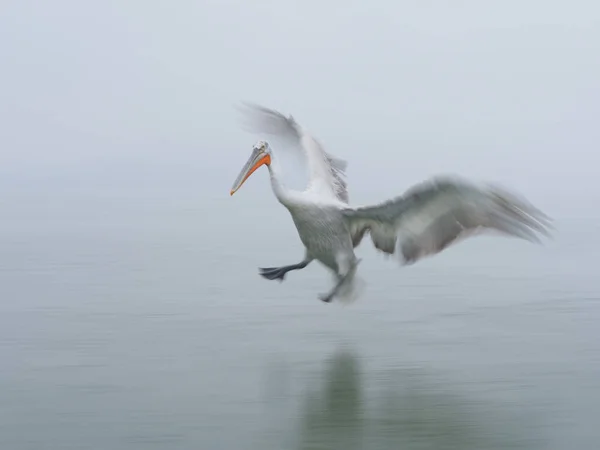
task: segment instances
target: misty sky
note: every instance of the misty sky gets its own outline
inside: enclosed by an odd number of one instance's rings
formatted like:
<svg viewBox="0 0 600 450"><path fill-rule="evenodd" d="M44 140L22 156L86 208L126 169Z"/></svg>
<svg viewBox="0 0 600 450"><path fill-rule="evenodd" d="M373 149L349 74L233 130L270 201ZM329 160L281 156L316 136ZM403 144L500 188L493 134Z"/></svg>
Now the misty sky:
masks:
<svg viewBox="0 0 600 450"><path fill-rule="evenodd" d="M245 99L289 113L314 133L332 154L347 159L351 201L377 200L403 192L409 185L438 172L450 172L511 185L548 210L555 203L600 201L598 174L600 135L600 3L592 1L398 1L182 0L175 2L117 1L90 2L57 0L50 2L4 1L0 21L1 84L0 89L0 163L3 189L37 186L46 190L59 186L77 189L87 184L120 186L151 183L157 188L179 185L212 198L228 198L229 187L258 137L242 131L233 105ZM244 203L256 202L259 193L269 192L268 178L264 172L245 185Z"/></svg>

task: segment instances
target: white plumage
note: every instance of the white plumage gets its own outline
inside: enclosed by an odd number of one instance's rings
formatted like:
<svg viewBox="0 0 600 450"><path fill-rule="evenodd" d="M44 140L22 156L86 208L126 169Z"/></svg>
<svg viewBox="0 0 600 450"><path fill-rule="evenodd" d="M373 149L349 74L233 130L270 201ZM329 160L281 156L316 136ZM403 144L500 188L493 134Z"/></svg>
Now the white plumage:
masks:
<svg viewBox="0 0 600 450"><path fill-rule="evenodd" d="M273 191L280 202L289 210L306 250L305 257L300 263L287 266L259 269L264 278L283 280L287 272L306 267L312 260L318 260L332 271L336 279L333 289L319 298L327 303L336 298L346 301L356 296L357 279L356 272L359 261L355 256L354 249L368 233L374 245L380 251L398 256L402 263L411 264L426 256L438 253L454 243L482 232L494 232L539 243L538 234L548 235L551 219L527 201L504 189L489 185L480 186L456 177L437 177L413 187L400 196L373 206L351 207L348 203L348 194L345 176L346 162L327 153L315 138L291 117L258 105L246 104L242 110L251 131L284 138L291 144L300 145L308 161L309 181L305 191L293 191L285 188L271 162L272 151L268 143L260 140L255 146L252 154L232 188L232 195L260 165L266 164L269 170Z"/></svg>

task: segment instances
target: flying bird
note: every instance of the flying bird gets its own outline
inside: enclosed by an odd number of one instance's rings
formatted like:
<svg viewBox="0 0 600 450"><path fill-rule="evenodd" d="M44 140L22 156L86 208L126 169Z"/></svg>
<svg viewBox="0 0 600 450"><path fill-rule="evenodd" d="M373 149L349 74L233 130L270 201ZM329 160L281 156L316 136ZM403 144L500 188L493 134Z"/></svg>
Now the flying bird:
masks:
<svg viewBox="0 0 600 450"><path fill-rule="evenodd" d="M327 293L318 295L321 301L329 303L334 299L345 302L355 299L361 284L356 274L360 259L356 257L354 250L368 233L374 246L383 253L398 256L401 265L413 264L425 257L439 253L451 245L468 237L485 232L492 232L540 243L539 234L549 236L550 218L523 198L496 186L488 184L480 186L458 177L436 176L412 187L403 194L378 204L358 207L349 206L345 172L346 162L327 153L315 138L291 116L286 116L277 111L258 105L246 103L241 109L252 132L283 138L301 149L307 161L309 179L307 187L301 191L286 188L276 164L272 164L276 157L269 143L263 140L257 142L229 192L232 196L258 168L267 166L273 192L278 201L289 210L305 249L305 255L300 262L279 267L259 268L259 274L266 279L283 281L288 272L305 268L316 259L334 274L334 285Z"/></svg>

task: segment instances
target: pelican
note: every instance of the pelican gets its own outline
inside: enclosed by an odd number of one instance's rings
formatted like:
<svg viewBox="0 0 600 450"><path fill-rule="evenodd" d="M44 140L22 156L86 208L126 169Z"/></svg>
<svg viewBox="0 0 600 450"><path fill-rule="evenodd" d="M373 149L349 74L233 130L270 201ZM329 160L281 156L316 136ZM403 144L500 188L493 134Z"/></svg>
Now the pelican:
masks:
<svg viewBox="0 0 600 450"><path fill-rule="evenodd" d="M292 117L256 104L245 103L240 109L253 132L285 138L301 148L308 164L309 181L305 191L287 189L282 182L279 171L273 163L276 158L268 142L260 140L254 145L251 154L232 186L230 194L236 193L251 175L262 166L267 167L273 192L278 201L289 211L306 250L301 262L278 267L260 268L258 273L266 279L283 281L288 272L305 268L316 259L334 274L334 284L330 291L319 295L319 299L327 303L335 299L343 302L355 299L358 288L356 272L360 261L353 252L368 232L375 248L388 255L396 255L401 265L412 264L427 256L434 255L467 237L487 231L540 243L539 234L548 235L550 218L527 201L504 189L488 184L480 186L457 177L437 176L411 187L404 194L375 205L355 207L349 205L345 176L346 162L327 153L315 138Z"/></svg>

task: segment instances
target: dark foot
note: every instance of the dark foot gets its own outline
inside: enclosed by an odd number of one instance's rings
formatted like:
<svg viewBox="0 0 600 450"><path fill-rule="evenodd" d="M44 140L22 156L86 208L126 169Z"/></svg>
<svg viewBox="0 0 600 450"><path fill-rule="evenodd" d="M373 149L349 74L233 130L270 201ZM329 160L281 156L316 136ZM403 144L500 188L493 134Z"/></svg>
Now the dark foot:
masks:
<svg viewBox="0 0 600 450"><path fill-rule="evenodd" d="M361 261L361 259L357 259L349 271L344 275L339 277L338 281L334 288L327 294L320 294L319 297L320 300L326 303L330 303L333 299L345 285L347 282L353 278L356 271L357 266Z"/></svg>
<svg viewBox="0 0 600 450"><path fill-rule="evenodd" d="M329 294L330 295L322 294L320 296L319 294L319 299L324 302L326 303L330 303L332 301L333 295Z"/></svg>
<svg viewBox="0 0 600 450"><path fill-rule="evenodd" d="M276 280L283 281L285 277L285 274L289 271L284 268L259 268L259 274L263 277L270 280Z"/></svg>
<svg viewBox="0 0 600 450"><path fill-rule="evenodd" d="M268 268L260 268L259 271L260 275L267 279L272 280L276 280L283 281L286 273L290 271L302 269L306 267L310 263L311 259L306 259L299 263L280 267Z"/></svg>

